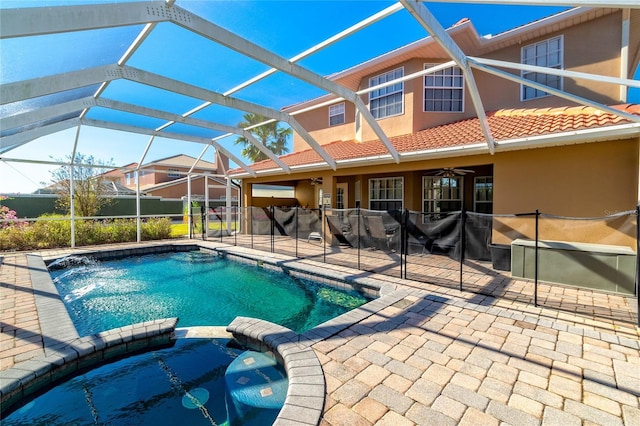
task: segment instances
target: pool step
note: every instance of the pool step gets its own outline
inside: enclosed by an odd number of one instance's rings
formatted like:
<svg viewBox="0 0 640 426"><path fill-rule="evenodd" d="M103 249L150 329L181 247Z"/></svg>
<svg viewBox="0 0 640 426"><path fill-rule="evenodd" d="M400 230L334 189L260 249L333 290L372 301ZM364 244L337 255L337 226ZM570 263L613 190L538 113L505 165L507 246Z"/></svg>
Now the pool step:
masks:
<svg viewBox="0 0 640 426"><path fill-rule="evenodd" d="M227 403L230 424L241 424L245 425L260 424L260 415L271 410L279 412L284 403L288 387L288 380L282 368L278 367L275 359L261 352L245 351L228 366L225 375L225 380L228 399Z"/></svg>

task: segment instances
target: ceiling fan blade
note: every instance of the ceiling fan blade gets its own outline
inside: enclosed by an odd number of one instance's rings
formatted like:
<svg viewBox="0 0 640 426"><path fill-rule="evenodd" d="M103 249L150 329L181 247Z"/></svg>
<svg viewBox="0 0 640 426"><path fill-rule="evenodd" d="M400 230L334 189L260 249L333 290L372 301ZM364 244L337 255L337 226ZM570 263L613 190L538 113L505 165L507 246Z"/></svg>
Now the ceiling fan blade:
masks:
<svg viewBox="0 0 640 426"><path fill-rule="evenodd" d="M453 172L457 174L464 174L471 173L475 173L475 171L473 170L463 169L459 169L455 168L457 169L452 169Z"/></svg>

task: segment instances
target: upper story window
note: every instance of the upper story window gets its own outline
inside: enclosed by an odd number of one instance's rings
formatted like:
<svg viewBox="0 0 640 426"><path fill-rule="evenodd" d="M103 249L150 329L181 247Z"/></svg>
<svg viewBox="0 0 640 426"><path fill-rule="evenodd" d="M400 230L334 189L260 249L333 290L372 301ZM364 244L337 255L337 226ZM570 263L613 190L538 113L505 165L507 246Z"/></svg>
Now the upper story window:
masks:
<svg viewBox="0 0 640 426"><path fill-rule="evenodd" d="M338 104L329 106L329 125L332 126L343 124L345 123L345 103L343 102Z"/></svg>
<svg viewBox="0 0 640 426"><path fill-rule="evenodd" d="M463 103L464 97L464 80L462 72L458 66L453 66L424 76L424 112L464 112L464 107ZM425 70L436 65L434 64L425 64Z"/></svg>
<svg viewBox="0 0 640 426"><path fill-rule="evenodd" d="M125 185L130 185L132 180L132 173L126 173L125 176Z"/></svg>
<svg viewBox="0 0 640 426"><path fill-rule="evenodd" d="M521 51L521 62L526 65L532 65L559 69L563 69L563 36L556 37L523 47ZM562 89L562 77L560 76L522 70L521 75L522 77L545 85L557 89ZM548 93L528 86L521 85L521 100L528 100L543 97L548 95Z"/></svg>
<svg viewBox="0 0 640 426"><path fill-rule="evenodd" d="M375 210L401 210L403 207L403 177L391 177L389 178L377 178L369 179L369 199L370 209Z"/></svg>
<svg viewBox="0 0 640 426"><path fill-rule="evenodd" d="M391 116L403 114L403 101L404 83L401 82L379 89L371 91L369 95L370 111L374 118L378 119ZM403 77L404 73L403 68L399 68L369 79L369 87L373 87L399 78Z"/></svg>
<svg viewBox="0 0 640 426"><path fill-rule="evenodd" d="M170 178L178 178L181 176L179 172L179 169L168 169L167 172L168 170L167 176Z"/></svg>

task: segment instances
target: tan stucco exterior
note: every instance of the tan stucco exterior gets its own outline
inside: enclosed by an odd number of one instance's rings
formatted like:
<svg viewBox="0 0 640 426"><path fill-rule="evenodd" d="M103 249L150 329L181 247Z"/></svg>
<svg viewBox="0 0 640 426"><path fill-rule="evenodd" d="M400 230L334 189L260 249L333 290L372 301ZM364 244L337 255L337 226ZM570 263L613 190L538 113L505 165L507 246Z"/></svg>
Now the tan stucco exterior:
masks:
<svg viewBox="0 0 640 426"><path fill-rule="evenodd" d="M584 221L552 218L548 215L579 218L596 218L634 210L639 202L640 140L636 132L629 136L616 136L614 131L611 135L586 140L575 136L570 140L547 135L524 147L511 144L498 145L493 155L486 150L471 153L459 150L411 161L404 159L398 164L385 160L362 163L356 167L339 166L334 172L326 166L320 170L243 179L244 206L261 205L267 200L251 200L251 185L255 183L282 184L296 187L294 205L319 208L318 190L330 195L331 207L336 207L335 195L339 184L346 193L345 208L354 208L358 199L362 208L369 208L369 178L403 177L403 209L423 211L423 177L449 167L468 169L472 171L463 177L464 209L474 211L474 178L484 176L493 177L493 213L498 215L493 222L492 242L507 244L517 238L534 238L535 216L512 216L516 214L541 212L540 230L542 239L557 239L628 246L635 250L635 214L612 219ZM493 40L468 41L472 33L468 26L456 31L454 37L474 51L464 51L469 55L520 63L522 47L562 35L564 70L617 77L621 76L622 12L607 9L583 19L585 15L575 15L565 21L557 20L545 27L517 29ZM478 116L465 83L464 112L448 113L424 112L423 78L418 78L404 82L403 113L376 121L388 137L404 135ZM520 84L474 69L473 73L485 111L509 110L530 111L534 109L558 108L558 115L576 103L552 95L521 102ZM345 102L345 124L329 127L328 106L298 114L296 118L322 146L337 141L363 141L379 139L349 102ZM449 62L442 51L426 46L414 52L441 52L430 56L416 56L413 51L400 51L354 69L359 79L357 86L348 72L336 78L360 90L368 88L370 78L402 67L405 76L423 70L425 65ZM623 101L619 86L590 80L566 78L562 81L564 91L604 104L617 104ZM631 69L638 65L640 38L640 11L632 10L629 48ZM294 135L294 152L309 149L305 141ZM327 101L326 97L299 105L301 109L313 104ZM311 179L323 178L321 185L311 185ZM542 134L564 131L541 129ZM361 97L368 104L367 93Z"/></svg>
<svg viewBox="0 0 640 426"><path fill-rule="evenodd" d="M637 203L638 171L638 138L629 140L573 145L551 148L525 150L496 154L494 165L494 213L528 212L537 209L550 214L580 217L599 217L635 208Z"/></svg>
<svg viewBox="0 0 640 426"><path fill-rule="evenodd" d="M464 52L468 54L515 63L521 63L521 49L525 46L562 35L563 43L563 62L565 70L617 77L621 75L622 12L618 11L591 20L579 25L566 26L556 25L554 30L533 38L529 33L523 42L517 39L507 47L490 49L486 52ZM476 112L465 83L464 112L444 113L424 112L423 78L419 78L404 82L404 110L402 114L377 120L388 137L406 134L435 126L476 116ZM574 106L575 102L551 96L521 101L520 84L474 69L474 76L485 111L515 108L544 108L558 106ZM368 140L379 139L374 131L361 119L361 135L356 132L356 111L353 104L345 102L345 124L337 126L328 126L329 106L296 115L297 119L320 145L341 140ZM590 80L580 80L564 77L563 88L566 92L604 104L615 104L623 102L618 85ZM425 64L447 63L450 59L444 56L434 57L415 57L400 64L394 64L364 75L357 90L369 88L369 78L402 67L405 75L423 70ZM640 23L640 11L633 10L631 14L630 53L629 64L637 64L640 39L633 27ZM309 149L308 144L295 133L294 138L294 151ZM361 99L368 105L368 95L364 94ZM517 75L519 71L509 71Z"/></svg>
<svg viewBox="0 0 640 426"><path fill-rule="evenodd" d="M335 207L336 184L348 183L346 208L356 208L356 180L361 182L361 208L369 208L369 178L402 177L404 185L404 209L422 211L422 177L444 167L456 167L475 170L464 177L464 205L467 210L473 211L473 179L478 176L494 176L493 213L500 215L512 215L539 211L545 215L581 218L596 218L634 210L638 200L640 165L640 137L625 140L576 144L554 147L529 149L463 157L376 165L302 174L279 178L265 177L242 181L246 205L263 207L271 204L269 199L251 200L250 183L276 183L296 186L296 199L276 205L296 205L318 209L317 187L310 185L311 178L323 177L322 191L331 195L331 207ZM541 223L541 234L545 240L567 239L567 230L572 229L571 241L623 245L635 249L635 217L627 216L614 220L586 221L545 218ZM519 217L497 217L494 221L493 243L508 243L515 238L534 238L534 216Z"/></svg>

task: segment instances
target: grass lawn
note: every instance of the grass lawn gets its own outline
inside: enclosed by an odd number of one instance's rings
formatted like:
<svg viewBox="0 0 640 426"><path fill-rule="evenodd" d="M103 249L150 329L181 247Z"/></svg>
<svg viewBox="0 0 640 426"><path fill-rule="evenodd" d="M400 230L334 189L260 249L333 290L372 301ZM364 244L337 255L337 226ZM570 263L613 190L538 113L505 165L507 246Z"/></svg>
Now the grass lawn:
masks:
<svg viewBox="0 0 640 426"><path fill-rule="evenodd" d="M177 224L171 224L171 238L184 236L189 234L189 229L187 223L181 223ZM209 230L220 230L220 222L209 222ZM195 228L195 233L197 234L201 233L200 223L196 223ZM237 223L232 223L232 229L237 229Z"/></svg>
<svg viewBox="0 0 640 426"><path fill-rule="evenodd" d="M182 223L180 224L172 224L171 227L171 236L172 238L176 237L180 237L186 235L188 235L188 224L186 223Z"/></svg>

